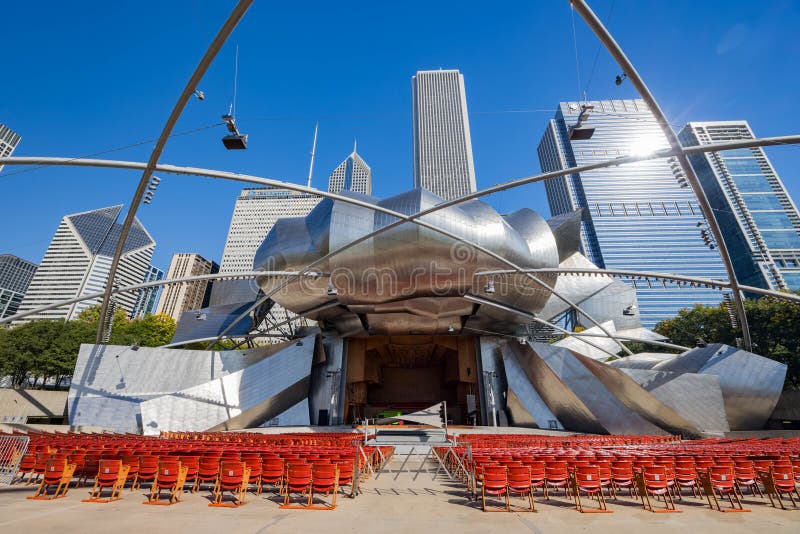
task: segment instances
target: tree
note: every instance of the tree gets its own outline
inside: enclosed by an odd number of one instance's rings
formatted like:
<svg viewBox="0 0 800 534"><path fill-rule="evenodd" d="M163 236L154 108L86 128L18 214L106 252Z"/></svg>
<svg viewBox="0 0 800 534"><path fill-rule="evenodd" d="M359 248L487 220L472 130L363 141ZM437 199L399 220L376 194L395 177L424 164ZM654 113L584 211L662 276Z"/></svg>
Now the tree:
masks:
<svg viewBox="0 0 800 534"><path fill-rule="evenodd" d="M763 297L759 299L746 299L745 308L748 319L753 347L753 352L788 365L785 389L800 389L800 305L784 300ZM724 304L714 307L696 306L690 309L681 310L676 318L660 322L654 329L675 343L686 346L695 346L700 338L707 343L724 343L733 346L737 346L737 338L741 338L741 330L732 326L728 311Z"/></svg>

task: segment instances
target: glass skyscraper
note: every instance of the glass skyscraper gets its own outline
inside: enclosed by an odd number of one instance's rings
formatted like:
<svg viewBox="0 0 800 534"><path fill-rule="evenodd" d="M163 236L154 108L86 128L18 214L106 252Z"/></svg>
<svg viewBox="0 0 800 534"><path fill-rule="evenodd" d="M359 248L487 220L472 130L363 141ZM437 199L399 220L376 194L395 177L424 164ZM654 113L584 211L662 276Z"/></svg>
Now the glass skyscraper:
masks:
<svg viewBox="0 0 800 534"><path fill-rule="evenodd" d="M452 199L476 191L476 183L463 75L457 70L439 70L435 71L419 71L412 79L412 98L414 187L426 189L445 199Z"/></svg>
<svg viewBox="0 0 800 534"><path fill-rule="evenodd" d="M156 305L161 288L158 286L153 286L149 287L138 289L137 299L130 318L142 318L149 314L153 314L156 308ZM159 281L164 278L164 272L156 267L151 265L148 269L142 282L145 283Z"/></svg>
<svg viewBox="0 0 800 534"><path fill-rule="evenodd" d="M800 290L800 214L761 147L698 154L689 156L712 207L733 261L737 278L742 284L777 290ZM680 131L679 138L684 146L701 145L732 140L751 139L755 137L747 121L726 121L722 122L690 122Z"/></svg>
<svg viewBox="0 0 800 534"><path fill-rule="evenodd" d="M7 157L11 156L14 150L21 140L21 136L13 131L4 124L0 123L0 157ZM3 165L0 165L0 172L3 168Z"/></svg>
<svg viewBox="0 0 800 534"><path fill-rule="evenodd" d="M16 256L9 254L0 254L0 318L4 318L16 314L20 304L37 269L37 265Z"/></svg>
<svg viewBox="0 0 800 534"><path fill-rule="evenodd" d="M662 158L555 178L544 182L551 213L557 215L580 209L584 209L581 236L583 253L596 265L610 269L652 271L727 280L727 275L719 253L700 236L705 222L697 200L683 177L677 160ZM641 99L560 103L554 119L550 120L538 147L538 155L542 171L546 172L590 164L633 154L643 154L668 147L667 141L651 112ZM697 304L718 305L722 298L720 291L698 287L678 287L674 284L655 281L639 280L629 282L636 287L642 325L651 329L660 321L675 316L680 309ZM569 128L577 123L583 105L594 106L584 123L596 129L590 138L570 140Z"/></svg>

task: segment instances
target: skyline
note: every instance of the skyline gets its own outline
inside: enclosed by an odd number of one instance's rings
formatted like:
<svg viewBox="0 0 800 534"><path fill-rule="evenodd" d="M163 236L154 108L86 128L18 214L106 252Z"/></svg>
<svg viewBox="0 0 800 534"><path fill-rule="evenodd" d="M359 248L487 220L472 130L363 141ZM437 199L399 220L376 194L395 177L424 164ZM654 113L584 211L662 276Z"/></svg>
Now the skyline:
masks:
<svg viewBox="0 0 800 534"><path fill-rule="evenodd" d="M325 51L316 36L306 48L292 49L291 28L301 23L299 9L255 5L202 82L207 100L191 103L176 132L217 122L231 91L232 56L236 41L240 44L239 127L251 137L247 154L226 153L219 142L224 126L172 139L161 161L250 173L304 184L315 119L321 119L313 186L324 190L327 176L350 150L353 136L359 139L359 151L373 168L375 196L385 197L412 187L410 76L422 68L459 68L465 77L478 188L539 172L534 148L559 101L576 98L576 76L567 5L516 6L514 18L502 13L456 14L458 30L427 33L444 14L437 6L423 24L420 41L400 50L394 37L413 9L385 29L389 34L366 47L363 40L343 35ZM54 66L54 75L66 76L65 54L82 52L97 43L64 30L75 15L56 6L42 10L41 23L28 37L17 28L9 28L9 38L20 37L23 48L43 31L53 30L54 36L30 47L25 56L8 58L17 75L0 89L0 120L23 136L15 155L83 155L155 137L192 65L217 28L227 5L186 11L185 6L158 6L154 22L116 5L103 17L111 22L97 31L107 48L81 63L82 73L69 72L71 84L44 86L40 72L42 64ZM799 6L775 2L759 10L745 4L730 10L677 5L664 12L653 5L616 1L610 27L642 71L677 130L688 120L748 120L758 136L789 134L794 131L788 90L780 91L779 81L791 87L798 73L778 74L777 65L798 50L786 29ZM0 224L20 229L0 236L0 250L39 263L61 216L129 201L138 173L95 169L53 168L21 173L27 168L7 166L0 176L10 198L37 199L9 205L0 216ZM152 206L142 206L137 214L157 242L153 263L164 270L174 252L196 252L219 262L234 204L242 184L164 175ZM589 99L635 97L631 85L613 86L617 69L602 50L589 89ZM543 185L539 184L486 198L503 213L527 206L548 217ZM357 58L381 59L381 68L369 71L370 82L330 91L353 72L339 72L348 45ZM800 194L796 170L800 154L795 146L766 150L794 199ZM131 15L138 32L168 21L176 27L170 36L150 32L152 42L132 44L113 35L115 19ZM588 81L598 43L578 20L577 31L583 86ZM150 144L101 157L146 161ZM758 80L741 77L732 64L745 65L759 62ZM685 21L686 44L668 21L696 12L698 17ZM328 7L308 15L308 34L322 26ZM656 10L665 24L656 28L625 23L646 20ZM115 71L128 69L160 77L156 92L151 79L139 79ZM278 33L266 48L260 45L258 30L262 25ZM284 29L264 25L278 11L289 17ZM349 14L366 20L382 11L370 6ZM758 25L772 24L776 30L753 41ZM605 21L611 2L592 2ZM171 48L159 59L145 52L168 44ZM474 28L482 29L480 43L465 42ZM52 50L52 42L70 36L64 50ZM10 16L24 17L27 7L13 5ZM542 109L533 113L486 113L514 109ZM673 81L670 67L677 63L686 69ZM256 68L280 73L253 79ZM505 24L482 24L481 17L501 18ZM363 39L381 33L374 27L367 27ZM713 10L720 20L704 20L703 13ZM556 35L560 47L541 47ZM338 64L325 65L326 58L340 54ZM94 76L109 82L98 90ZM691 61L681 56L695 48ZM775 60L762 62L772 49ZM542 50L539 56L529 57L532 49ZM553 18L552 30L541 23ZM261 47L267 56L255 61ZM302 59L314 50L314 61ZM321 80L320 90L307 89ZM45 50L55 56L46 63ZM196 216L199 203L206 214ZM151 60L153 70L142 69ZM183 218L192 224L174 224Z"/></svg>

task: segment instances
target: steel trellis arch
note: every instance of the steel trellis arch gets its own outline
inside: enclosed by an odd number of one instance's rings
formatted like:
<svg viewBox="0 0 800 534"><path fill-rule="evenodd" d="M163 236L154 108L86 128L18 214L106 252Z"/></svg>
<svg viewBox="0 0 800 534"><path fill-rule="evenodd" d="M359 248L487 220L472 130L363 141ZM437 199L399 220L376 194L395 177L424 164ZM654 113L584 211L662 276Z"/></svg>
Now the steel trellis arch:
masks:
<svg viewBox="0 0 800 534"><path fill-rule="evenodd" d="M748 351L752 351L752 346L747 317L745 312L743 296L739 287L735 271L721 231L710 204L680 142L655 98L632 63L604 25L584 0L568 0L616 61L650 109L673 150L677 152L676 157L697 199L709 227L717 242L719 252L728 274L734 302L742 331L744 348Z"/></svg>

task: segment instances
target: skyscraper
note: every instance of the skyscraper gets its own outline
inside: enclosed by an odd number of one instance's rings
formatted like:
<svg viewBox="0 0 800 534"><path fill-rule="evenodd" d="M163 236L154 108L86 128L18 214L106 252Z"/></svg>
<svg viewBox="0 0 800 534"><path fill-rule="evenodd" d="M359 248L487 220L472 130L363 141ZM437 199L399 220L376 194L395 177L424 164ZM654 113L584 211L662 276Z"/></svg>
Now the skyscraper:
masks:
<svg viewBox="0 0 800 534"><path fill-rule="evenodd" d="M180 318L183 311L202 309L207 292L210 288L210 281L196 281L178 284L173 284L165 286L157 307L157 312L172 316L177 322ZM218 265L212 261L194 253L179 253L173 255L168 271L168 279L180 278L193 276L210 274L218 272Z"/></svg>
<svg viewBox="0 0 800 534"><path fill-rule="evenodd" d="M422 187L445 199L452 199L476 191L476 183L463 75L457 70L438 70L434 71L419 71L412 79L413 158L414 162L414 187Z"/></svg>
<svg viewBox="0 0 800 534"><path fill-rule="evenodd" d="M737 278L741 283L773 290L800 290L800 214L761 147L697 154L689 157L712 207L733 261ZM719 122L690 122L681 130L679 137L683 145L704 145L716 142L756 138L746 120Z"/></svg>
<svg viewBox="0 0 800 534"><path fill-rule="evenodd" d="M84 295L102 292L105 287L114 253L120 237L122 225L117 222L122 206L119 205L65 216L60 223L39 267L34 276L19 308L21 312ZM125 243L116 276L115 285L124 286L140 284L145 278L156 243L139 221L135 219ZM23 322L35 319L74 319L83 309L100 303L100 297L31 315L21 320ZM126 292L115 295L116 304L124 309L129 316L133 313L138 292Z"/></svg>
<svg viewBox="0 0 800 534"><path fill-rule="evenodd" d="M219 269L220 274L239 271L252 271L255 254L268 232L279 218L306 216L322 199L314 195L281 189L263 188L244 188L236 201L224 250ZM230 280L214 283L210 305L218 305L252 301L258 291L255 285L246 280Z"/></svg>
<svg viewBox="0 0 800 534"><path fill-rule="evenodd" d="M584 212L581 234L583 252L593 263L604 268L662 272L727 280L726 271L718 252L705 243L701 233L704 218L695 196L683 177L677 161L670 157L573 174L547 180L545 186L551 213L557 215L582 208ZM538 147L539 164L544 172L585 165L632 154L642 154L668 147L666 139L652 114L643 101L639 99L585 102L562 102L547 127ZM694 304L717 305L722 298L717 290L695 287L677 289L674 285L643 280L632 283L637 290L642 325L651 329L657 322L675 316L680 309ZM574 135L571 141L569 128L578 122L582 104L593 107L583 126L596 128L592 136Z"/></svg>
<svg viewBox="0 0 800 534"><path fill-rule="evenodd" d="M37 265L16 256L9 254L0 254L0 318L4 318L16 314L20 304L37 269Z"/></svg>
<svg viewBox="0 0 800 534"><path fill-rule="evenodd" d="M21 136L13 131L4 124L0 123L0 157L9 157L11 155L21 139ZM0 165L0 171L2 171L4 165Z"/></svg>
<svg viewBox="0 0 800 534"><path fill-rule="evenodd" d="M371 174L370 168L357 152L354 144L353 151L347 158L338 165L331 174L329 180L328 192L334 193L338 193L343 190L348 190L363 194L370 195L372 191Z"/></svg>
<svg viewBox="0 0 800 534"><path fill-rule="evenodd" d="M135 306L130 318L141 318L154 312L158 298L160 288L158 285L139 289ZM158 281L164 279L164 272L156 267L151 265L148 269L144 279L142 282L145 283Z"/></svg>

